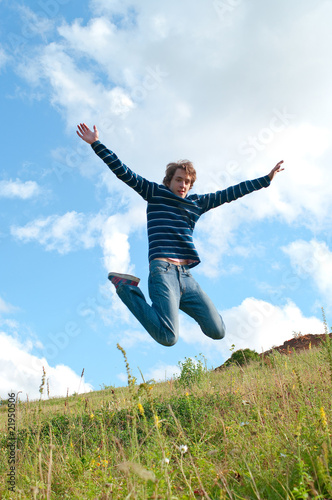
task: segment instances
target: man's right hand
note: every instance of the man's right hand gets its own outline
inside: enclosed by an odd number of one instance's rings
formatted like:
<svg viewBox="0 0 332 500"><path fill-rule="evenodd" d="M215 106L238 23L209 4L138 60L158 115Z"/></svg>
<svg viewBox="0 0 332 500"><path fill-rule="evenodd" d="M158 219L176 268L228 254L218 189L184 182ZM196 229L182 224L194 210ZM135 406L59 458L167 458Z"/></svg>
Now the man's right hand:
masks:
<svg viewBox="0 0 332 500"><path fill-rule="evenodd" d="M89 127L84 123L82 123L77 126L78 130L76 132L79 137L90 145L99 139L99 133L96 126L94 124L93 131L89 129Z"/></svg>

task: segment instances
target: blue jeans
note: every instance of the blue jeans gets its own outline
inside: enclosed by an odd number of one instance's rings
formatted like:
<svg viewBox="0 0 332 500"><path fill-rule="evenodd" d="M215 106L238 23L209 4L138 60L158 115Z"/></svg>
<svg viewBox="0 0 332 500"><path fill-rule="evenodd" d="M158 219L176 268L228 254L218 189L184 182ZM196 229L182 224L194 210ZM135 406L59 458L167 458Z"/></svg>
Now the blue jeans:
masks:
<svg viewBox="0 0 332 500"><path fill-rule="evenodd" d="M179 320L178 311L181 310L196 320L204 334L213 339L222 339L225 334L225 326L223 320L211 300L194 279L191 274L188 266L180 266L171 264L165 261L153 260L150 264L150 271L148 283L151 306L147 303L143 293L137 286L119 285L117 292L120 298L151 336L159 343L165 346L172 346L177 342L179 335Z"/></svg>

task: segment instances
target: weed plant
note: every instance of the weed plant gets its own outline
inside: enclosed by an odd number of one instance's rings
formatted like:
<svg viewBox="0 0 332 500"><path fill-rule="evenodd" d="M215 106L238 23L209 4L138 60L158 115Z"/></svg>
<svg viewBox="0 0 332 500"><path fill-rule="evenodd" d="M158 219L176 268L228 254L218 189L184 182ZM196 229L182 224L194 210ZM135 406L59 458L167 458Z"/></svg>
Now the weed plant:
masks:
<svg viewBox="0 0 332 500"><path fill-rule="evenodd" d="M92 393L57 399L43 400L44 373L38 402L17 402L17 428L16 493L9 492L6 481L8 470L8 434L6 425L7 411L4 403L0 408L0 498L5 499L148 499L273 500L332 499L332 448L331 439L332 417L332 361L329 344L314 349L282 355L277 352L263 360L249 362L242 366L232 365L220 371L208 371L198 362L185 360L179 379L159 384L139 383L132 376L125 351L118 345L124 356L128 377L128 388L110 388Z"/></svg>
<svg viewBox="0 0 332 500"><path fill-rule="evenodd" d="M190 387L194 384L199 384L202 380L206 371L207 373L206 363L202 362L206 360L204 358L201 354L200 357L195 356L195 360L191 358L185 358L184 362L179 362L178 365L180 368L180 375L178 378L178 383L184 387Z"/></svg>

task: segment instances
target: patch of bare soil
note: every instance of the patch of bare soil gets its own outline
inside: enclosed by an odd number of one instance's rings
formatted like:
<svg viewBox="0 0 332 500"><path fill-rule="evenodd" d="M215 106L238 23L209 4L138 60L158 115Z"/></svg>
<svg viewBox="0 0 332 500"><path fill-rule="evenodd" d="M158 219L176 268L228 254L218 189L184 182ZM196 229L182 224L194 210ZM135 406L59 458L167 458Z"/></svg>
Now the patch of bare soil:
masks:
<svg viewBox="0 0 332 500"><path fill-rule="evenodd" d="M326 338L326 334L320 334L316 335L312 334L307 334L305 335L300 335L293 338L284 342L281 346L277 347L273 347L273 348L261 354L261 356L266 356L270 354L274 351L278 351L280 353L288 355L295 351L305 350L314 347L319 346ZM328 334L332 340L332 332Z"/></svg>

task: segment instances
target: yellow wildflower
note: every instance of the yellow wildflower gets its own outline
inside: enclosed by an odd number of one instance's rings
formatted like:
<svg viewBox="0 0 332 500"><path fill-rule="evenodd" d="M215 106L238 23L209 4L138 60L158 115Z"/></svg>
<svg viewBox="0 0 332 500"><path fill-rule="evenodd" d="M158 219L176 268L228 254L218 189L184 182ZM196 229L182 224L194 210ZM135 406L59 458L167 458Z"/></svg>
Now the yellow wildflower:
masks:
<svg viewBox="0 0 332 500"><path fill-rule="evenodd" d="M141 403L138 403L138 407L139 411L141 414L142 415L144 415L144 409Z"/></svg>
<svg viewBox="0 0 332 500"><path fill-rule="evenodd" d="M159 428L161 425L160 419L159 419L158 415L154 414L154 418L156 427Z"/></svg>
<svg viewBox="0 0 332 500"><path fill-rule="evenodd" d="M327 427L327 420L324 408L322 406L320 409L321 420L324 427Z"/></svg>

